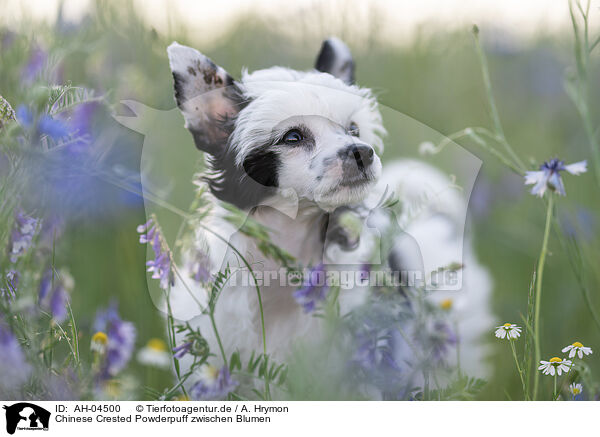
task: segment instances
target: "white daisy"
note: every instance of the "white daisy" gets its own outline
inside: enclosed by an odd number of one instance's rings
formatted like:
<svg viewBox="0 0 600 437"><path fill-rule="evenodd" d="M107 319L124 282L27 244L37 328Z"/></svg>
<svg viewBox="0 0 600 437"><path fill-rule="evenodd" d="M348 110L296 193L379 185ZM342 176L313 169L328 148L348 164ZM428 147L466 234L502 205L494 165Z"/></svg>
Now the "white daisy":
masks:
<svg viewBox="0 0 600 437"><path fill-rule="evenodd" d="M504 325L496 327L495 336L502 339L506 338L509 340L518 338L521 334L521 328L514 324L509 323L505 323Z"/></svg>
<svg viewBox="0 0 600 437"><path fill-rule="evenodd" d="M92 337L90 347L91 351L95 352L102 355L106 352L107 345L108 341L108 337L103 331L97 331Z"/></svg>
<svg viewBox="0 0 600 437"><path fill-rule="evenodd" d="M549 375L553 376L557 373L559 377L563 372L568 373L572 365L572 361L568 360L564 360L558 357L554 357L547 361L540 361L540 365L537 369L542 371L545 375Z"/></svg>
<svg viewBox="0 0 600 437"><path fill-rule="evenodd" d="M592 354L592 349L589 347L585 347L582 343L577 341L569 345L562 349L562 352L565 353L569 350L569 358L573 358L576 354L581 360L584 354L588 355Z"/></svg>
<svg viewBox="0 0 600 437"><path fill-rule="evenodd" d="M576 396L582 393L583 389L583 388L582 384L578 383L571 383L569 387L569 389L572 395L575 396Z"/></svg>
<svg viewBox="0 0 600 437"><path fill-rule="evenodd" d="M166 344L162 340L155 338L148 340L148 344L137 353L137 358L140 363L146 365L161 368L168 368L171 363L171 356L167 349Z"/></svg>

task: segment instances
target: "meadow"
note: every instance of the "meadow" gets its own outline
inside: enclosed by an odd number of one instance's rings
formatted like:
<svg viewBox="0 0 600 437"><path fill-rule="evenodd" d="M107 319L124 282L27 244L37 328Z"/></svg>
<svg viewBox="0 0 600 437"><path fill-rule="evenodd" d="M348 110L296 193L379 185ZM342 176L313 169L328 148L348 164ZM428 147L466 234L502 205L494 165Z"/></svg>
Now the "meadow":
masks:
<svg viewBox="0 0 600 437"><path fill-rule="evenodd" d="M164 351L171 362L171 336L151 297L157 281L146 272L147 250L135 229L147 220L139 173L144 136L118 123L112 115L133 115L121 102L132 99L158 111L156 144L164 144L164 171L176 182L153 180L152 192L172 192L172 202L186 212L194 198L188 174L199 168L200 156L191 162L195 147L175 107L166 47L174 40L196 47L233 73L281 64L299 69L311 69L321 42L334 31L352 47L358 84L374 89L382 106L391 146L385 149L383 161L409 156L430 159L444 169L447 162L418 153L424 126L451 139L483 161L470 201L468 229L480 260L489 270L494 282L493 309L498 322L489 329L489 379L438 394L439 399L519 400L531 398L532 388L524 389L508 341L494 337L495 327L511 321L524 329L514 344L520 366L528 365L531 386L537 371L535 348L540 350L542 360L561 355L561 348L577 341L595 350L562 379L562 399L569 399L567 384L583 383L583 393L571 398L595 400L599 393L600 308L600 241L598 233L600 214L600 147L598 138L600 89L598 11L586 9L586 2L572 3L573 29L542 34L523 42L506 31L483 27L449 32L426 25L410 44L384 40L374 25L368 39L353 35L351 27L304 29L293 38L259 16L241 15L225 36L209 44L190 35L182 25L164 34L147 25L132 3L99 1L79 22L32 23L26 20L0 30L0 271L0 349L7 360L0 360L0 399L171 399L185 396L163 354L144 359L143 352ZM569 164L587 159L588 171L577 176L563 172L566 197L549 190L542 199L531 194L523 176L555 157ZM301 389L303 373L256 363L256 372L289 387L292 399L334 398L340 395ZM122 333L126 351L107 364L105 341L94 334L113 329ZM558 397L550 376L540 375L538 400ZM157 214L164 233L177 233L178 217ZM392 114L402 114L420 124L399 124ZM201 348L201 339L189 334L194 345ZM305 21L318 21L318 8ZM534 299L543 290L541 304Z"/></svg>

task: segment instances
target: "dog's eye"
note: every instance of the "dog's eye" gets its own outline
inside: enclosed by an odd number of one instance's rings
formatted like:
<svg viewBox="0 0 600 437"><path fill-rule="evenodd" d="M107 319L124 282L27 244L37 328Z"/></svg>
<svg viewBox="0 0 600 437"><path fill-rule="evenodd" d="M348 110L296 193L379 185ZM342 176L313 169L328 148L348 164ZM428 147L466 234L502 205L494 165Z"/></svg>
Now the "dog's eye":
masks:
<svg viewBox="0 0 600 437"><path fill-rule="evenodd" d="M283 142L287 144L293 144L298 142L302 140L303 138L302 134L296 129L292 129L285 134L283 138Z"/></svg>
<svg viewBox="0 0 600 437"><path fill-rule="evenodd" d="M348 128L348 134L358 137L360 133L358 125L354 122L351 122Z"/></svg>

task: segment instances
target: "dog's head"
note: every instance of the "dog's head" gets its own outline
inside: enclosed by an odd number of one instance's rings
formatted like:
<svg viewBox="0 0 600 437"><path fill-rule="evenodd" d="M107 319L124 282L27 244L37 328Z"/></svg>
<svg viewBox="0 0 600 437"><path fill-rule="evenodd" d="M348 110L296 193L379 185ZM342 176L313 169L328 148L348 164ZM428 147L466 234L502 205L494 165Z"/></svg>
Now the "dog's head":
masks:
<svg viewBox="0 0 600 437"><path fill-rule="evenodd" d="M207 178L214 196L242 208L251 208L281 190L293 190L300 199L308 200L328 209L361 201L381 174L381 162L377 154L383 149L381 137L384 133L376 100L369 90L354 85L354 64L350 51L342 41L332 38L324 42L318 57L315 70L303 72L280 67L274 67L249 73L243 70L241 80L235 80L222 68L194 49L174 43L167 49L173 75L176 101L184 116L186 126L193 135L197 148L207 153L210 170Z"/></svg>

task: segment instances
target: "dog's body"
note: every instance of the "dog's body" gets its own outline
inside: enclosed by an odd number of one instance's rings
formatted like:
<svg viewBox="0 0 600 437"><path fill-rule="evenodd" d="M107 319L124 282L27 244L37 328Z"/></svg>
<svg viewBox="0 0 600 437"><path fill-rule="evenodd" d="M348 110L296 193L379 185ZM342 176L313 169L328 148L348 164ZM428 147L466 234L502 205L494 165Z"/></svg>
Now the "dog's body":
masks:
<svg viewBox="0 0 600 437"><path fill-rule="evenodd" d="M456 229L460 227L464 201L440 172L421 162L405 161L392 164L383 171L377 154L383 147L381 136L385 133L376 101L370 92L354 85L353 60L346 45L335 38L325 42L317 61L317 70L303 72L277 67L244 74L239 83L196 50L173 43L168 50L175 83L176 99L198 148L208 154L209 175L207 179L215 205L206 225L217 232L219 236L198 231L197 240L206 240L210 256L210 270L214 273L228 264L233 268L241 266L240 253L263 278L271 272L281 273L281 265L262 253L253 239L243 234L224 218L227 212L219 203L227 202L247 211L251 218L270 230L272 243L289 253L304 267L322 263L344 270L360 270L363 264L371 262L379 232L395 220L402 231L395 236L391 258L400 268L429 272L456 262L463 262L462 290L432 293L432 301L452 297L461 343L471 358L462 362L473 373L482 374L483 348L473 347L490 324L489 301L490 283L486 271L477 264L470 245ZM322 332L322 319L306 312L293 295L298 286L282 282L279 275L260 287L264 317L267 353L282 363L296 342L318 341ZM246 358L253 351L262 352L263 339L258 297L253 284L238 284L224 288L215 310L215 320L227 355L237 350ZM184 284L178 281L172 292L172 307L176 318L190 321L199 328L215 352L219 350L210 319L201 313L195 300L207 301L206 292L197 285ZM355 241L337 231L335 217L341 207L353 211L364 223L360 238ZM339 300L342 315L366 301L368 291L366 285L340 291ZM377 213L381 198L391 189L398 195L404 212L398 217ZM182 263L193 266L193 250Z"/></svg>

